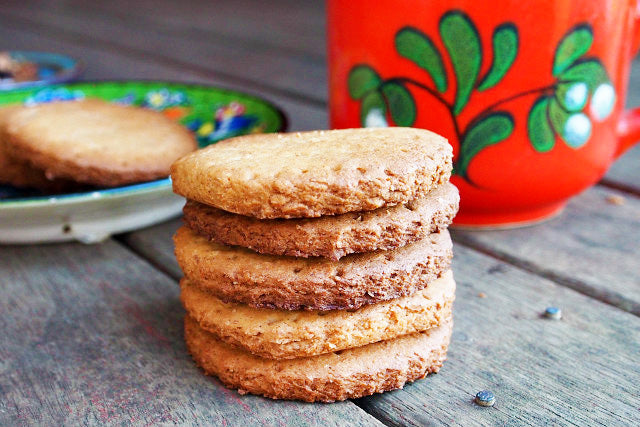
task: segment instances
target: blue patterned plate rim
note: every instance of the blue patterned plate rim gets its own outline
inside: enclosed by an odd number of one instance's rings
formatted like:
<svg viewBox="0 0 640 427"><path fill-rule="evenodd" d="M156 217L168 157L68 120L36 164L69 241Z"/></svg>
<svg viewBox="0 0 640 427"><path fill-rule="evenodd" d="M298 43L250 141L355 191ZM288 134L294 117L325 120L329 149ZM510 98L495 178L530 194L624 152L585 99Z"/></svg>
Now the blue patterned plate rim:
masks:
<svg viewBox="0 0 640 427"><path fill-rule="evenodd" d="M54 195L14 198L6 200L0 200L0 209L8 208L25 207L41 205L45 205L53 203L66 205L101 198L125 197L134 194L142 194L162 188L171 188L171 178L163 178L163 179L124 186L104 189L98 189L85 192L73 193Z"/></svg>
<svg viewBox="0 0 640 427"><path fill-rule="evenodd" d="M38 73L42 73L45 65L54 65L60 68L58 71L46 77L42 76L37 80L21 82L0 82L0 90L9 90L27 88L69 82L79 77L84 68L84 63L72 57L62 54L50 52L14 50L9 52L10 56L32 62L38 66Z"/></svg>

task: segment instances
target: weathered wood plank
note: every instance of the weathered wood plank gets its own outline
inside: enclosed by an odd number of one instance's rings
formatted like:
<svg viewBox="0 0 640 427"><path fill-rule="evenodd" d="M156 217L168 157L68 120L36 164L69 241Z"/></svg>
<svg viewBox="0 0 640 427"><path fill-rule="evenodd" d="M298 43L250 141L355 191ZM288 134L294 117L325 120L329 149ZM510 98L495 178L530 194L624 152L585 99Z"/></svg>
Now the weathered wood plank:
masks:
<svg viewBox="0 0 640 427"><path fill-rule="evenodd" d="M178 301L178 285L114 241L108 241L100 245L86 246L75 244L23 247L0 247L0 313L0 426L36 425L155 425L159 424L204 425L377 425L377 421L349 401L328 406L274 401L253 396L242 397L220 385L217 380L204 376L190 358L183 343L182 320L184 312Z"/></svg>
<svg viewBox="0 0 640 427"><path fill-rule="evenodd" d="M219 74L227 80L242 84L249 83L255 86L276 88L282 93L303 98L314 105L324 106L327 95L326 74L323 59L318 60L305 56L291 54L276 47L266 47L258 50L255 45L219 39L208 33L198 37L172 32L166 32L152 25L145 26L143 21L133 26L130 17L125 20L98 13L85 13L82 8L34 7L17 3L1 8L0 16L4 20L12 20L23 25L54 36L62 31L69 37L88 42L104 50L116 50L146 57L177 66L200 69Z"/></svg>
<svg viewBox="0 0 640 427"><path fill-rule="evenodd" d="M277 94L268 89L230 81L207 71L187 68L124 51L105 49L100 46L96 46L89 40L69 37L63 33L48 35L6 19L2 19L0 10L0 49L33 49L50 50L68 54L83 60L86 65L83 79L148 79L205 83L262 96L272 101L284 110L289 119L289 129L296 130L326 127L328 120L326 111L322 108Z"/></svg>
<svg viewBox="0 0 640 427"><path fill-rule="evenodd" d="M325 6L323 1L311 1L283 0L271 1L267 4L257 0L244 0L223 2L199 1L192 1L189 8L176 8L174 2L164 1L144 0L137 2L137 8L131 8L129 3L124 0L118 0L90 4L83 1L75 0L58 6L64 8L80 8L87 11L105 14L124 19L133 17L145 26L154 26L190 37L202 37L203 33L227 40L232 43L240 41L254 45L257 50L267 47L275 47L303 56L321 59L326 55L325 42Z"/></svg>
<svg viewBox="0 0 640 427"><path fill-rule="evenodd" d="M503 425L508 426L531 425L638 425L640 418L637 396L640 392L638 356L640 352L640 319L548 281L458 245L454 249L454 272L458 286L454 311L455 327L448 359L440 373L408 386L403 390L360 399L355 402L388 425L440 426L449 425ZM475 392L490 388L496 395L497 402L493 408L482 408L472 403ZM540 313L551 304L563 309L564 317L560 322L541 318ZM478 296L480 292L486 294L485 299Z"/></svg>
<svg viewBox="0 0 640 427"><path fill-rule="evenodd" d="M456 230L453 235L455 240L537 273L550 277L562 284L640 316L640 199L605 187L597 186L570 201L565 211L557 217L535 227L498 231L466 231ZM617 205L611 202L610 196L623 197L623 205Z"/></svg>
<svg viewBox="0 0 640 427"><path fill-rule="evenodd" d="M172 237L177 229L182 225L182 219L178 218L161 224L118 236L122 241L134 251L163 272L177 280L184 276L176 260L174 253L174 247Z"/></svg>

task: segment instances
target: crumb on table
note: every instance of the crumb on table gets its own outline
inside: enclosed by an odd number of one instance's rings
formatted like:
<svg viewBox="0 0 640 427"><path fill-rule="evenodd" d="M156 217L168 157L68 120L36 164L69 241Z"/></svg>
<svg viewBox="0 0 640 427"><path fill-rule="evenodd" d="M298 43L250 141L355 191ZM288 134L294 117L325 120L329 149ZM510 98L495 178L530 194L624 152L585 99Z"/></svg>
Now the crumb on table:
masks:
<svg viewBox="0 0 640 427"><path fill-rule="evenodd" d="M625 203L625 199L623 196L617 195L608 195L606 198L607 203L615 205L622 205Z"/></svg>

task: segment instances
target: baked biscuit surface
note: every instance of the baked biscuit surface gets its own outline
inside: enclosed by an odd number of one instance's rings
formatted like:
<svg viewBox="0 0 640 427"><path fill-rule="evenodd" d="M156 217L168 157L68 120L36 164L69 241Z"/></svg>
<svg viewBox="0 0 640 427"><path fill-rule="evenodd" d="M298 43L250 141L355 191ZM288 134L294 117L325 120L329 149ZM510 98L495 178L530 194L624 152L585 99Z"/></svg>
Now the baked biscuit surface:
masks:
<svg viewBox="0 0 640 427"><path fill-rule="evenodd" d="M336 260L348 254L394 249L418 240L430 233L446 228L450 223L458 210L459 196L456 187L446 182L433 189L425 196L396 206L379 208L368 212L347 213L334 216L325 216L317 218L261 220L228 212L206 205L189 200L183 209L185 224L199 234L219 243L246 247L261 253L302 257L321 256Z"/></svg>
<svg viewBox="0 0 640 427"><path fill-rule="evenodd" d="M186 277L202 289L206 289L224 301L244 303L254 307L279 308L289 310L306 309L311 310L355 309L364 305L408 295L422 289L449 269L452 255L452 243L447 229L431 234L419 241L394 250L350 255L335 261L323 258L299 258L259 254L243 248L226 246L211 242L186 227L181 227L174 237L176 258Z"/></svg>
<svg viewBox="0 0 640 427"><path fill-rule="evenodd" d="M9 154L17 159L27 161L37 168L43 170L48 178L63 178L94 185L113 186L159 178L167 176L172 162L197 148L196 140L187 129L158 112L137 107L123 106L95 99L77 101L52 103L26 107L12 115L10 123L6 127Z"/></svg>
<svg viewBox="0 0 640 427"><path fill-rule="evenodd" d="M12 115L24 108L20 105L0 106L0 184L9 184L16 187L23 188L32 188L47 192L62 192L75 190L80 187L77 183L62 179L48 179L43 170L37 169L27 161L15 158L9 152L9 148L6 146L8 138L6 135L6 128L11 121Z"/></svg>
<svg viewBox="0 0 640 427"><path fill-rule="evenodd" d="M448 271L426 288L411 295L366 306L354 311L335 310L326 312L274 310L253 308L242 304L225 303L209 293L202 290L186 279L181 280L181 299L187 312L204 329L212 333L220 340L261 357L276 359L287 359L310 356L366 345L371 343L433 328L450 318L454 298L455 286L452 273Z"/></svg>
<svg viewBox="0 0 640 427"><path fill-rule="evenodd" d="M227 386L238 389L241 394L251 393L277 399L296 399L310 402L317 401L330 402L356 398L402 387L408 382L423 378L430 373L438 371L445 359L453 323L448 320L438 327L425 331L338 352L303 358L284 360L265 359L228 345L216 339L214 335L201 328L196 321L185 316L185 339L187 347L197 364L211 375L215 375Z"/></svg>
<svg viewBox="0 0 640 427"><path fill-rule="evenodd" d="M172 165L173 190L184 197L234 213L261 218L285 218L314 217L369 210L410 201L449 179L451 172L452 149L445 139L429 131L410 128L385 128L381 129L355 129L241 136L215 144L184 157Z"/></svg>

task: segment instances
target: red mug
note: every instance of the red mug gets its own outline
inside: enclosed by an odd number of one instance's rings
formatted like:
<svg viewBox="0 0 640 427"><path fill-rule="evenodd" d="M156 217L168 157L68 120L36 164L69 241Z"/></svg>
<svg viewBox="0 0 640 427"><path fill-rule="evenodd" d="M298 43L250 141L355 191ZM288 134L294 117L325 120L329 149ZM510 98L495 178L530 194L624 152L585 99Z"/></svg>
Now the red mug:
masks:
<svg viewBox="0 0 640 427"><path fill-rule="evenodd" d="M328 0L330 119L332 128L371 126L409 126L429 129L447 137L454 148L454 173L452 180L461 192L461 207L455 224L479 227L527 224L550 217L561 210L569 198L597 182L616 158L640 138L640 109L623 111L631 61L640 41L640 12L636 0L538 0L534 1L498 0L487 2L472 0Z"/></svg>

